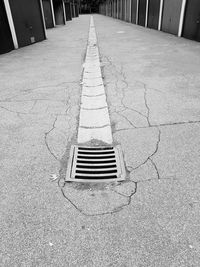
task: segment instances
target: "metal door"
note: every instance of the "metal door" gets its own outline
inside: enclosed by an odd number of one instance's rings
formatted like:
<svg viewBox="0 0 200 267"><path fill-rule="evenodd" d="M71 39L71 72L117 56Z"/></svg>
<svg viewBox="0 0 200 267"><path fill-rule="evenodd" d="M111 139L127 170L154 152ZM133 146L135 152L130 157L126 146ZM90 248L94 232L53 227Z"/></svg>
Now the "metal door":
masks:
<svg viewBox="0 0 200 267"><path fill-rule="evenodd" d="M71 9L72 13L72 18L76 17L75 16L74 4L70 2Z"/></svg>
<svg viewBox="0 0 200 267"><path fill-rule="evenodd" d="M45 39L44 27L42 17L41 8L39 0L9 0L13 19L17 37L19 47L22 47Z"/></svg>
<svg viewBox="0 0 200 267"><path fill-rule="evenodd" d="M139 0L138 16L138 24L142 26L145 26L146 10L146 0Z"/></svg>
<svg viewBox="0 0 200 267"><path fill-rule="evenodd" d="M116 16L116 7L115 0L113 0L113 18L117 17Z"/></svg>
<svg viewBox="0 0 200 267"><path fill-rule="evenodd" d="M149 28L158 29L159 18L160 4L160 0L149 0L148 18L148 26Z"/></svg>
<svg viewBox="0 0 200 267"><path fill-rule="evenodd" d="M200 4L199 0L189 0L191 1L187 1L186 7L184 24L183 29L183 37L194 40L199 41L200 41Z"/></svg>
<svg viewBox="0 0 200 267"><path fill-rule="evenodd" d="M44 15L46 28L52 28L54 27L53 22L52 12L50 0L44 0L42 1L43 5Z"/></svg>
<svg viewBox="0 0 200 267"><path fill-rule="evenodd" d="M117 1L115 0L114 3L114 17L117 18Z"/></svg>
<svg viewBox="0 0 200 267"><path fill-rule="evenodd" d="M108 1L108 16L111 16L111 3L112 2Z"/></svg>
<svg viewBox="0 0 200 267"><path fill-rule="evenodd" d="M65 5L66 19L67 21L72 20L72 15L71 6L69 2L66 2Z"/></svg>
<svg viewBox="0 0 200 267"><path fill-rule="evenodd" d="M1 0L0 5L0 54L2 54L10 51L15 48L14 47L11 34L5 9L4 4Z"/></svg>
<svg viewBox="0 0 200 267"><path fill-rule="evenodd" d="M132 0L131 7L131 22L135 24L136 24L136 20L137 6L137 0Z"/></svg>
<svg viewBox="0 0 200 267"><path fill-rule="evenodd" d="M121 18L120 17L120 0L117 0L117 19Z"/></svg>
<svg viewBox="0 0 200 267"><path fill-rule="evenodd" d="M75 17L78 17L79 15L78 5L76 3L75 5Z"/></svg>
<svg viewBox="0 0 200 267"><path fill-rule="evenodd" d="M182 3L182 0L175 0L177 1L171 0L164 0L163 14L162 23L162 31L177 35L178 33L180 16Z"/></svg>
<svg viewBox="0 0 200 267"><path fill-rule="evenodd" d="M55 19L56 25L61 25L65 24L64 13L63 7L63 3L62 0L53 0L54 11L55 15Z"/></svg>
<svg viewBox="0 0 200 267"><path fill-rule="evenodd" d="M126 0L126 21L129 22L130 20L130 8L131 8L130 4L130 0Z"/></svg>
<svg viewBox="0 0 200 267"><path fill-rule="evenodd" d="M122 20L125 20L125 0L122 0Z"/></svg>

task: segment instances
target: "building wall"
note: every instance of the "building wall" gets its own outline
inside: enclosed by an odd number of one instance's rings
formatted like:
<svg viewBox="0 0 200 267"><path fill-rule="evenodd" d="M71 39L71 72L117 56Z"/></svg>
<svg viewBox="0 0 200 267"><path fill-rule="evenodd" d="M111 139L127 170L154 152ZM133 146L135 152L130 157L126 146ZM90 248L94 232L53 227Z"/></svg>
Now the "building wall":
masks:
<svg viewBox="0 0 200 267"><path fill-rule="evenodd" d="M200 42L200 0L131 0L131 6L130 8L129 0L116 0L117 10L117 18L128 21L132 23L151 28L156 29L179 36L182 36L186 38L195 40ZM105 11L108 7L107 8L108 1L104 1L100 6L100 13L108 15ZM131 18L129 13L130 9L131 9ZM126 17L124 11L126 8Z"/></svg>

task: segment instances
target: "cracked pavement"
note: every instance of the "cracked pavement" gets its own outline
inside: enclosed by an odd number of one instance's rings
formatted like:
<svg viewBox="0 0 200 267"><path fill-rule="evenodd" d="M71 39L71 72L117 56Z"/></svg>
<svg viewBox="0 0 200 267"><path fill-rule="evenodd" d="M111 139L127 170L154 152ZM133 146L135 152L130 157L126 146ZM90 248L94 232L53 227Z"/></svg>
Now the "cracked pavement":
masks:
<svg viewBox="0 0 200 267"><path fill-rule="evenodd" d="M64 182L70 146L76 143L79 118L81 87L80 80L87 42L90 16L83 15L64 26L47 31L48 40L0 56L0 134L1 193L0 212L0 266L79 266L182 267L200 267L200 156L200 108L200 72L199 43L194 42L99 15L94 16L108 105L112 127L114 143L121 144L127 169L127 178L125 182L107 184L76 184ZM59 178L53 182L49 179L52 174Z"/></svg>

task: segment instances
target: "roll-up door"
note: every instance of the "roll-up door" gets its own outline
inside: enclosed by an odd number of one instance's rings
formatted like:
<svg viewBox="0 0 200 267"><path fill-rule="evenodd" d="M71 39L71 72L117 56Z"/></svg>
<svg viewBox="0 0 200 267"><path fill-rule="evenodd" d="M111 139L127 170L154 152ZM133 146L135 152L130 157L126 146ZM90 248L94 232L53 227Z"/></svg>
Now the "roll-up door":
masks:
<svg viewBox="0 0 200 267"><path fill-rule="evenodd" d="M146 12L146 0L139 0L138 19L138 24L142 26L145 26Z"/></svg>
<svg viewBox="0 0 200 267"><path fill-rule="evenodd" d="M1 0L0 2L0 54L2 54L10 51L15 48L14 47L13 43L10 29L9 25L5 8L4 4Z"/></svg>
<svg viewBox="0 0 200 267"><path fill-rule="evenodd" d="M200 0L190 0L188 1L187 1L185 13L185 17L183 29L183 37L190 39L197 40L195 41L200 41Z"/></svg>
<svg viewBox="0 0 200 267"><path fill-rule="evenodd" d="M159 16L160 6L160 0L149 0L148 17L148 24L147 24L149 28L158 29Z"/></svg>
<svg viewBox="0 0 200 267"><path fill-rule="evenodd" d="M132 0L131 7L131 22L135 24L136 24L136 20L137 6L137 0Z"/></svg>
<svg viewBox="0 0 200 267"><path fill-rule="evenodd" d="M177 35L178 33L180 17L182 2L182 0L164 0L163 12L162 25L162 31ZM188 1L192 1L194 0L190 0Z"/></svg>
<svg viewBox="0 0 200 267"><path fill-rule="evenodd" d="M17 37L19 47L22 47L45 39L44 26L43 24L41 8L39 0L9 0L13 19Z"/></svg>
<svg viewBox="0 0 200 267"><path fill-rule="evenodd" d="M46 28L52 28L54 27L53 20L51 5L51 4L50 0L44 0L42 1L43 5L44 15Z"/></svg>

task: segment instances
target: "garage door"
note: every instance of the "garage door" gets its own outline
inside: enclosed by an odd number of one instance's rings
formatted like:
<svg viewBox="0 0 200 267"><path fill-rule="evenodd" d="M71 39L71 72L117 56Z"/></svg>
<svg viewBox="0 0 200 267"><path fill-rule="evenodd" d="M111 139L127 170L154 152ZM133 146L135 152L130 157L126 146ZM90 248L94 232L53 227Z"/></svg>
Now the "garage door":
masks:
<svg viewBox="0 0 200 267"><path fill-rule="evenodd" d="M136 24L136 20L137 6L137 0L132 0L131 7L131 22L135 24Z"/></svg>
<svg viewBox="0 0 200 267"><path fill-rule="evenodd" d="M54 27L53 22L52 12L50 0L43 0L42 3L43 1L43 5L44 15L46 28L52 28Z"/></svg>
<svg viewBox="0 0 200 267"><path fill-rule="evenodd" d="M138 17L139 15L138 20L138 24L142 26L145 26L146 10L146 0L139 0L139 12Z"/></svg>
<svg viewBox="0 0 200 267"><path fill-rule="evenodd" d="M65 6L66 18L67 21L72 20L72 15L71 6L69 2L64 4L66 5Z"/></svg>
<svg viewBox="0 0 200 267"><path fill-rule="evenodd" d="M177 35L178 33L179 24L181 8L182 4L182 0L164 0L163 14L162 25L162 29L165 33L166 32ZM193 0L189 0L191 1Z"/></svg>
<svg viewBox="0 0 200 267"><path fill-rule="evenodd" d="M190 39L197 40L195 41L200 41L200 1L198 0L189 0L191 1L187 1L185 16L185 18L183 30L183 37Z"/></svg>
<svg viewBox="0 0 200 267"><path fill-rule="evenodd" d="M9 0L13 18L14 23L17 37L18 41L19 47L22 47L30 44L36 42L41 41L45 39L45 37L42 18L40 5L39 0Z"/></svg>
<svg viewBox="0 0 200 267"><path fill-rule="evenodd" d="M149 28L158 29L159 16L160 6L160 0L149 0L148 18L148 26Z"/></svg>
<svg viewBox="0 0 200 267"><path fill-rule="evenodd" d="M14 49L12 38L9 26L5 9L4 4L1 0L0 3L0 54L2 54L11 51L13 49Z"/></svg>

